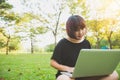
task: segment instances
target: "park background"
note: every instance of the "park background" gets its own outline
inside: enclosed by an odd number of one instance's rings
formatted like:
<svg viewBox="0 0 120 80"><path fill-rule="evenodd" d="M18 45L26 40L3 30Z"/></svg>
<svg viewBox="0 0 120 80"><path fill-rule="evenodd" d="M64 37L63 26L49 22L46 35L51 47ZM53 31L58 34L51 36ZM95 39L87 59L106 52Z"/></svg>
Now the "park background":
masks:
<svg viewBox="0 0 120 80"><path fill-rule="evenodd" d="M120 49L120 1L118 0L28 0L0 0L0 79L7 80L55 80L55 76L56 70L52 68L49 64L51 56L55 46L60 39L66 37L65 23L69 16L72 15L76 15L76 14L81 16L85 19L88 31L86 35L86 37L90 42L92 46L92 48L99 49ZM120 64L116 69L120 76Z"/></svg>

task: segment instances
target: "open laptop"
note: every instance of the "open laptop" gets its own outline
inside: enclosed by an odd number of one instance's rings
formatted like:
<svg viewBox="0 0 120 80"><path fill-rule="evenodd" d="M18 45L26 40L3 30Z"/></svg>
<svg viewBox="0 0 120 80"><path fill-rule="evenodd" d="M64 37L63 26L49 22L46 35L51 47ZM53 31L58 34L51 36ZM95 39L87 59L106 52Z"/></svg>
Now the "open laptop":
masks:
<svg viewBox="0 0 120 80"><path fill-rule="evenodd" d="M76 63L75 68L73 73L63 72L61 72L61 73L69 76L75 78L80 77L84 77L97 76L108 75L112 73L116 68L120 61L120 49L83 49L81 50Z"/></svg>

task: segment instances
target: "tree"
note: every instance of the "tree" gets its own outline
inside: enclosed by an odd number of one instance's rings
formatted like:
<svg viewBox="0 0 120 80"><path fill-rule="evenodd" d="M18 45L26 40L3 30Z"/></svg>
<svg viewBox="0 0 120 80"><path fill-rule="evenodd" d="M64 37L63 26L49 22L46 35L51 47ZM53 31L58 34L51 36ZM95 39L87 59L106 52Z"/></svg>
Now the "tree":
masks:
<svg viewBox="0 0 120 80"><path fill-rule="evenodd" d="M113 43L114 39L113 40L114 35L113 37L114 33L116 33L117 29L118 29L117 24L119 22L113 19L100 19L98 20L92 20L88 21L88 25L87 23L89 30L90 31L94 34L92 34L93 36L91 37L95 37L96 41L96 48L101 48L101 43L105 40L106 40L108 44L105 45L108 46L111 50L112 48Z"/></svg>
<svg viewBox="0 0 120 80"><path fill-rule="evenodd" d="M95 49L96 48L100 48L100 43L104 37L103 26L103 22L99 20L91 20L86 22L89 22L87 24L90 32L91 31L93 34L92 38L93 37L95 37L96 43Z"/></svg>
<svg viewBox="0 0 120 80"><path fill-rule="evenodd" d="M53 33L54 39L54 43L56 46L57 42L57 35L58 35L60 30L61 30L60 24L62 24L60 21L61 16L63 11L65 7L64 3L65 5L65 3L59 0L57 1L56 2L56 3L50 6L53 6L50 8L54 11L52 13L50 12L44 13L44 11L41 13L45 14L40 16L46 16L44 17L43 17L42 21L44 24L48 29L49 30ZM39 19L40 21L42 20L40 19ZM46 24L47 24L47 25L46 26Z"/></svg>
<svg viewBox="0 0 120 80"><path fill-rule="evenodd" d="M5 47L5 40L3 34L2 35L3 28L0 28L0 49Z"/></svg>
<svg viewBox="0 0 120 80"><path fill-rule="evenodd" d="M50 27L52 26L47 26L48 29L51 30L54 36L55 42L54 43L56 46L57 42L57 37L59 24L60 17L62 12L60 10L60 13L59 11L57 15L56 13L57 19L55 24L57 25L52 25L56 27L54 29L52 28Z"/></svg>
<svg viewBox="0 0 120 80"><path fill-rule="evenodd" d="M1 27L1 32L3 36L4 34L4 38L5 36L7 40L5 45L6 47L6 55L8 55L9 50L9 46L10 40L12 36L10 32L7 28L10 28L12 24L10 23L14 23L14 22L17 18L15 14L13 12L9 12L10 8L11 10L13 6L7 3L6 2L5 0L1 0L0 3L0 15L1 23L3 20L4 23ZM9 31L6 31L7 30Z"/></svg>
<svg viewBox="0 0 120 80"><path fill-rule="evenodd" d="M78 4L78 0L77 1L73 0L67 0L67 4L70 10L70 14L73 15L77 13L78 11L78 7L79 9Z"/></svg>
<svg viewBox="0 0 120 80"><path fill-rule="evenodd" d="M18 35L24 40L26 40L28 37L30 39L31 49L31 53L34 53L34 42L36 42L35 38L36 36L37 35L42 34L46 32L46 28L45 28L40 24L38 20L35 19L36 16L30 13L26 13L22 15L20 19L20 20L17 21L17 25L18 27L16 29L17 33L23 33L26 35Z"/></svg>
<svg viewBox="0 0 120 80"><path fill-rule="evenodd" d="M61 19L62 12L64 11L65 6L67 6L66 3L66 1L59 0L53 1L55 2L49 1L50 5L43 6L45 7L43 8L42 9L41 5L46 4L46 1L40 1L32 2L32 0L29 1L29 2L25 0L24 0L23 5L30 9L30 12L35 15L37 16L33 18L36 19L37 19L41 22L40 23L44 25L43 27L46 28L48 28L49 31L51 31L54 37L54 42L56 46L57 41L57 37L61 30L60 24L61 25L62 24ZM36 8L34 11L34 4L36 7ZM37 11L36 13L35 11L36 9ZM52 11L49 11L50 10Z"/></svg>
<svg viewBox="0 0 120 80"><path fill-rule="evenodd" d="M13 33L12 35L10 31L15 27L11 26L11 24L7 23L3 26L5 27L1 27L1 31L0 31L2 34L6 39L6 44L2 47L6 47L6 55L8 55L9 50L10 52L10 47L9 43L10 43L12 38L15 38L15 35ZM16 44L16 46L17 46L17 45ZM14 45L14 47L15 47L15 46Z"/></svg>
<svg viewBox="0 0 120 80"><path fill-rule="evenodd" d="M0 18L4 19L8 16L5 16L9 14L8 11L8 10L12 9L13 6L5 2L7 1L4 0L0 0Z"/></svg>
<svg viewBox="0 0 120 80"><path fill-rule="evenodd" d="M120 49L120 42L119 44L120 40L120 29L118 30L116 30L118 31L114 33L112 37L112 48L115 49Z"/></svg>
<svg viewBox="0 0 120 80"><path fill-rule="evenodd" d="M117 29L117 25L118 21L114 19L106 19L108 20L104 20L104 27L103 27L105 31L106 37L108 41L109 44L109 48L112 49L112 36L118 28ZM106 23L107 23L107 24L106 25Z"/></svg>

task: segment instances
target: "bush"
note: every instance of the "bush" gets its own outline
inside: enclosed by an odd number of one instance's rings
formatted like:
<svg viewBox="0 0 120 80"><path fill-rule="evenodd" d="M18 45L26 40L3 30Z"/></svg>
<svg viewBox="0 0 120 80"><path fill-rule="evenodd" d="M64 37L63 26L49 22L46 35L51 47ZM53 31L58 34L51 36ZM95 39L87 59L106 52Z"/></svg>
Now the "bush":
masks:
<svg viewBox="0 0 120 80"><path fill-rule="evenodd" d="M45 51L49 52L53 52L55 45L53 44L48 45L45 49Z"/></svg>

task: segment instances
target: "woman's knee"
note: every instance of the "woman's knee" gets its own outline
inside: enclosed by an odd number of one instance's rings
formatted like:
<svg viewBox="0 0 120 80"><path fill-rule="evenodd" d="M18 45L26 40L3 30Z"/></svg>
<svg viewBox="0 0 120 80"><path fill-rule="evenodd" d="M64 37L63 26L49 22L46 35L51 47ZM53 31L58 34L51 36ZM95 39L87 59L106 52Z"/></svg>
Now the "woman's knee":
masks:
<svg viewBox="0 0 120 80"><path fill-rule="evenodd" d="M117 72L115 71L110 75L113 79L114 80L118 80L119 78L119 76Z"/></svg>
<svg viewBox="0 0 120 80"><path fill-rule="evenodd" d="M57 80L75 80L73 79L72 79L69 77L65 75L62 75L58 76Z"/></svg>
<svg viewBox="0 0 120 80"><path fill-rule="evenodd" d="M115 70L113 73L108 76L101 79L102 80L118 80L119 78L119 76L117 72Z"/></svg>

